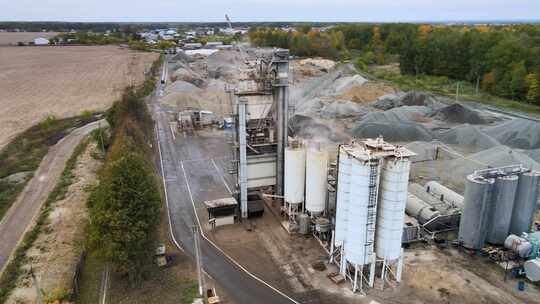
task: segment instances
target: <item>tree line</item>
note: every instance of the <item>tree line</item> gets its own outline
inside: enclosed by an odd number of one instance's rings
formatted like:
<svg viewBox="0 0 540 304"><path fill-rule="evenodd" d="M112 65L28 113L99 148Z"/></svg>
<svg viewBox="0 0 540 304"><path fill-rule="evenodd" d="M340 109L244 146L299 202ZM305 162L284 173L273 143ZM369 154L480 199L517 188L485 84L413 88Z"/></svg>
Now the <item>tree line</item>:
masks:
<svg viewBox="0 0 540 304"><path fill-rule="evenodd" d="M324 32L304 26L289 31L267 28L253 28L249 33L249 37L254 45L280 47L290 49L292 54L300 56L320 56L333 59L354 59L357 66L364 68L371 64L383 64L396 61L400 63L401 74L444 76L457 80L467 81L496 96L533 103L540 104L540 25L468 25L462 26L399 24L340 24Z"/></svg>
<svg viewBox="0 0 540 304"><path fill-rule="evenodd" d="M100 135L100 141L106 150L105 164L100 174L100 182L92 192L87 202L90 218L87 230L87 236L89 248L96 251L104 258L114 264L116 270L127 277L132 286L137 286L142 280L144 273L152 263L152 259L156 246L156 234L160 219L160 193L153 164L153 121L147 109L144 98L148 93L146 86L138 89L128 88L123 95L106 114L111 130L109 139ZM158 61L149 73L147 81L152 84L159 67Z"/></svg>

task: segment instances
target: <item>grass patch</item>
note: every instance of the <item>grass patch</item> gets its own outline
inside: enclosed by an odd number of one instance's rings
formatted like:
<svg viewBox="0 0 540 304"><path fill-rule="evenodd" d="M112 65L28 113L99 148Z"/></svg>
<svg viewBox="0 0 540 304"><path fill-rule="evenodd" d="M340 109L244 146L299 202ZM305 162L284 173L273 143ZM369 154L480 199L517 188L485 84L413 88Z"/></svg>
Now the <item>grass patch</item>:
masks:
<svg viewBox="0 0 540 304"><path fill-rule="evenodd" d="M387 71L377 70L370 72L376 79L389 81L396 85L403 91L419 90L436 93L450 97L455 97L457 85L458 81L450 79L446 77L422 75L415 76L411 75L404 75ZM494 96L480 90L477 96L475 86L468 82L464 81L459 81L460 85L459 100L469 100L510 110L522 112L536 116L540 116L540 106L518 101L515 101Z"/></svg>
<svg viewBox="0 0 540 304"><path fill-rule="evenodd" d="M102 274L104 267L103 261L99 258L95 252L90 252L86 257L83 268L81 277L80 286L80 293L76 302L77 303L84 304L99 303L99 295L101 284Z"/></svg>
<svg viewBox="0 0 540 304"><path fill-rule="evenodd" d="M196 282L190 282L192 283L186 285L182 291L181 303L184 304L189 304L193 303L194 299L198 297L198 283Z"/></svg>
<svg viewBox="0 0 540 304"><path fill-rule="evenodd" d="M80 127L92 121L96 120L95 116L86 113L80 116L70 118L60 119L50 116L40 123L31 127L20 134L11 141L0 153L0 220L5 214L29 180L30 176L17 182L8 182L2 179L13 174L21 172L35 172L51 146L55 144L61 139L68 134L71 129Z"/></svg>
<svg viewBox="0 0 540 304"><path fill-rule="evenodd" d="M68 160L60 178L54 189L49 195L41 210L34 227L25 234L21 243L15 251L13 258L6 267L0 279L0 303L4 303L8 298L10 293L16 285L17 280L23 273L22 267L27 260L26 252L31 248L34 242L43 230L43 227L46 223L49 214L54 208L54 203L64 198L68 188L72 184L74 176L74 169L78 158L85 150L89 143L89 139L85 139L77 146L71 156Z"/></svg>

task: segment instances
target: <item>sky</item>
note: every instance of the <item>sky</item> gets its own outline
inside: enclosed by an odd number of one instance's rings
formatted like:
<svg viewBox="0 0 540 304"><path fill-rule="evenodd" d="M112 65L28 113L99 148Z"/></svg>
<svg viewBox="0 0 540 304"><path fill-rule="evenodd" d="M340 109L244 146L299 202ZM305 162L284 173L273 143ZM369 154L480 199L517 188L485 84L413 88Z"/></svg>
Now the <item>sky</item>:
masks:
<svg viewBox="0 0 540 304"><path fill-rule="evenodd" d="M425 21L513 20L540 20L540 0L144 0L0 0L0 21L71 21L94 22L104 21L147 22L222 22L226 13L235 21L313 21L386 22Z"/></svg>

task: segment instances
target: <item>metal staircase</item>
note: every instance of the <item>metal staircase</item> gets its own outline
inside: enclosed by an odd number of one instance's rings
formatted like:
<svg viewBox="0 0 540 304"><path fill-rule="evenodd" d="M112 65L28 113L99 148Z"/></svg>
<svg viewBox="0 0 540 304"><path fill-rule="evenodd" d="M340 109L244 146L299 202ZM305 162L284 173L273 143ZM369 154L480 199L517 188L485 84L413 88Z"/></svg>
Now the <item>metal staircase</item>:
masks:
<svg viewBox="0 0 540 304"><path fill-rule="evenodd" d="M373 246L375 239L376 219L377 203L378 185L378 181L379 161L375 160L369 164L370 168L369 177L369 193L367 211L365 243L364 245L366 254L364 256L364 261L366 264L370 262L366 260L369 252L373 251Z"/></svg>

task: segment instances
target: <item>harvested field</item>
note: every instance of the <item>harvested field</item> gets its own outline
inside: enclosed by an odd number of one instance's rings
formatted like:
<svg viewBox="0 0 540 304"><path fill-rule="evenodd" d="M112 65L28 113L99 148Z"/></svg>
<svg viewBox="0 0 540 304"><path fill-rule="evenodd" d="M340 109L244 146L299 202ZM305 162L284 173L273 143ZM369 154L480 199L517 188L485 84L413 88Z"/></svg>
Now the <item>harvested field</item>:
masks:
<svg viewBox="0 0 540 304"><path fill-rule="evenodd" d="M23 42L27 43L38 37L46 38L48 39L56 36L60 33L54 32L0 32L0 45L15 45L19 42Z"/></svg>
<svg viewBox="0 0 540 304"><path fill-rule="evenodd" d="M3 107L0 116L0 149L16 134L41 121L48 116L65 117L74 116L86 110L93 111L101 111L107 109L121 94L125 87L131 84L141 84L144 78L144 72L157 57L157 54L131 51L114 46L72 46L66 47L6 47L0 48L0 90L0 103Z"/></svg>

